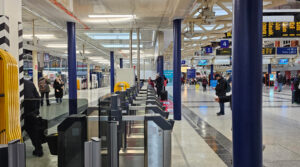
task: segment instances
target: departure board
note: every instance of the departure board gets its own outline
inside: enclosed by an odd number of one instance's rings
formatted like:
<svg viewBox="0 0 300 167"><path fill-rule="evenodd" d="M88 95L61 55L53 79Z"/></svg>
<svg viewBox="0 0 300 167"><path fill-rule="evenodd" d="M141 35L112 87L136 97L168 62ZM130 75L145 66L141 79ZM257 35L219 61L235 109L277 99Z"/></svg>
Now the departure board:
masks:
<svg viewBox="0 0 300 167"><path fill-rule="evenodd" d="M283 38L290 37L300 37L300 22L263 22L262 25L262 34L263 38L276 38L285 37ZM226 34L225 32L225 38L231 38L231 32L227 32Z"/></svg>
<svg viewBox="0 0 300 167"><path fill-rule="evenodd" d="M262 50L262 54L265 55L275 55L275 50L276 52L275 48L263 48Z"/></svg>

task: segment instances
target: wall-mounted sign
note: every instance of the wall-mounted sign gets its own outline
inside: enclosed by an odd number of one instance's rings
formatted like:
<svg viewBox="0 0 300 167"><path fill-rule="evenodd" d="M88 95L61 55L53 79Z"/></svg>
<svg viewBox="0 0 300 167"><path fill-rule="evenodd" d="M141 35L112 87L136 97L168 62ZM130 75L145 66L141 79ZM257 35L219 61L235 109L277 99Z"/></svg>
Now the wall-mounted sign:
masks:
<svg viewBox="0 0 300 167"><path fill-rule="evenodd" d="M223 48L228 48L229 46L229 41L227 40L221 40L220 43L220 47Z"/></svg>
<svg viewBox="0 0 300 167"><path fill-rule="evenodd" d="M213 48L211 47L206 47L205 50L206 53L213 53Z"/></svg>
<svg viewBox="0 0 300 167"><path fill-rule="evenodd" d="M220 48L222 49L217 49L216 51L216 55L231 55L232 51L232 49L230 48Z"/></svg>
<svg viewBox="0 0 300 167"><path fill-rule="evenodd" d="M181 64L186 64L186 60L181 60Z"/></svg>
<svg viewBox="0 0 300 167"><path fill-rule="evenodd" d="M277 54L297 54L297 47L278 47L277 50Z"/></svg>
<svg viewBox="0 0 300 167"><path fill-rule="evenodd" d="M279 59L279 60L278 64L283 65L289 64L288 63L288 59Z"/></svg>
<svg viewBox="0 0 300 167"><path fill-rule="evenodd" d="M277 49L273 48L263 48L262 50L262 54L265 55L275 55L275 50Z"/></svg>

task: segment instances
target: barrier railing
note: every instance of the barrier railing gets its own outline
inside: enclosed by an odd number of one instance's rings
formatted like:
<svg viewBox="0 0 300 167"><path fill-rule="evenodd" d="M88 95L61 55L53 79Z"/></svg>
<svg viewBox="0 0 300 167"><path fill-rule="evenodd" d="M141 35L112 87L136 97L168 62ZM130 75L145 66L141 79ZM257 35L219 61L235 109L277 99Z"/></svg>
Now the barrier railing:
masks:
<svg viewBox="0 0 300 167"><path fill-rule="evenodd" d="M0 48L0 144L6 144L10 141L18 139L22 140L21 139L21 135L20 116L19 93L18 74L18 66L17 62L14 57L5 51Z"/></svg>

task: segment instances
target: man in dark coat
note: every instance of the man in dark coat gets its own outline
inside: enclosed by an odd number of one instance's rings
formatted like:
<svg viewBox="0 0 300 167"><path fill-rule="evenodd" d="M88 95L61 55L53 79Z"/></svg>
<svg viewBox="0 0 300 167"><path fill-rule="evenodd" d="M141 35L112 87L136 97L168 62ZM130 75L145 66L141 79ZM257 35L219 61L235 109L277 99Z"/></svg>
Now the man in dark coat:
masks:
<svg viewBox="0 0 300 167"><path fill-rule="evenodd" d="M218 83L215 89L216 91L216 96L221 97L227 96L226 95L227 84L226 80L220 75L218 74L217 73L215 77L218 81ZM225 102L219 102L220 108L220 112L217 113L218 116L223 115L225 115L224 106L225 108L224 103Z"/></svg>
<svg viewBox="0 0 300 167"><path fill-rule="evenodd" d="M282 91L282 87L285 79L284 78L281 73L278 73L278 81L277 79L278 83L278 88L279 86L278 92L281 92Z"/></svg>
<svg viewBox="0 0 300 167"><path fill-rule="evenodd" d="M25 130L29 136L35 149L32 154L39 157L43 156L43 152L41 139L40 134L40 128L38 124L37 123L37 116L39 115L40 101L40 97L38 92L34 84L30 81L24 80L24 117L24 124Z"/></svg>
<svg viewBox="0 0 300 167"><path fill-rule="evenodd" d="M158 75L157 74L155 82L157 91L158 98L159 96L160 98L163 90L163 80L164 82L163 78Z"/></svg>
<svg viewBox="0 0 300 167"><path fill-rule="evenodd" d="M300 83L300 72L296 78L295 78L293 83L294 83L295 95L294 99L295 97L295 102L299 104L300 102L300 85L299 87Z"/></svg>

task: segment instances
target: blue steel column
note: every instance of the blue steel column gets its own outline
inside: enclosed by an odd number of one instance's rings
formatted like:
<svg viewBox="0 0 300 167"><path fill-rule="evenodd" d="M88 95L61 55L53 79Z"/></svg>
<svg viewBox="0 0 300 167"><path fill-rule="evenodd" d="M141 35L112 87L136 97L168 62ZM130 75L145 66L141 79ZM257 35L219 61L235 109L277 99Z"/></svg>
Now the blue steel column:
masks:
<svg viewBox="0 0 300 167"><path fill-rule="evenodd" d="M175 19L173 22L173 37L174 42L173 47L173 95L174 115L174 119L177 120L181 120L181 80L180 82L181 74L181 19Z"/></svg>
<svg viewBox="0 0 300 167"><path fill-rule="evenodd" d="M68 67L69 87L69 113L70 115L75 114L77 114L77 72L76 53L76 35L75 31L76 31L74 22L67 22L67 26L68 42Z"/></svg>
<svg viewBox="0 0 300 167"><path fill-rule="evenodd" d="M233 21L233 91L232 95L233 113L233 163L234 167L262 167L262 82L261 84L262 69L262 0L234 0L234 6L233 10L234 14Z"/></svg>
<svg viewBox="0 0 300 167"><path fill-rule="evenodd" d="M123 68L123 58L120 58L120 68Z"/></svg>
<svg viewBox="0 0 300 167"><path fill-rule="evenodd" d="M114 53L112 50L110 53L110 67L111 67L110 71L110 75L111 89L111 93L115 92L114 91L115 78L114 77Z"/></svg>
<svg viewBox="0 0 300 167"><path fill-rule="evenodd" d="M163 76L164 63L164 59L163 56L158 56L158 65L159 69L158 67L158 72L161 77Z"/></svg>
<svg viewBox="0 0 300 167"><path fill-rule="evenodd" d="M211 64L211 69L210 76L210 80L213 80L214 78L213 74L214 74L213 70L214 72L214 66L215 65Z"/></svg>

